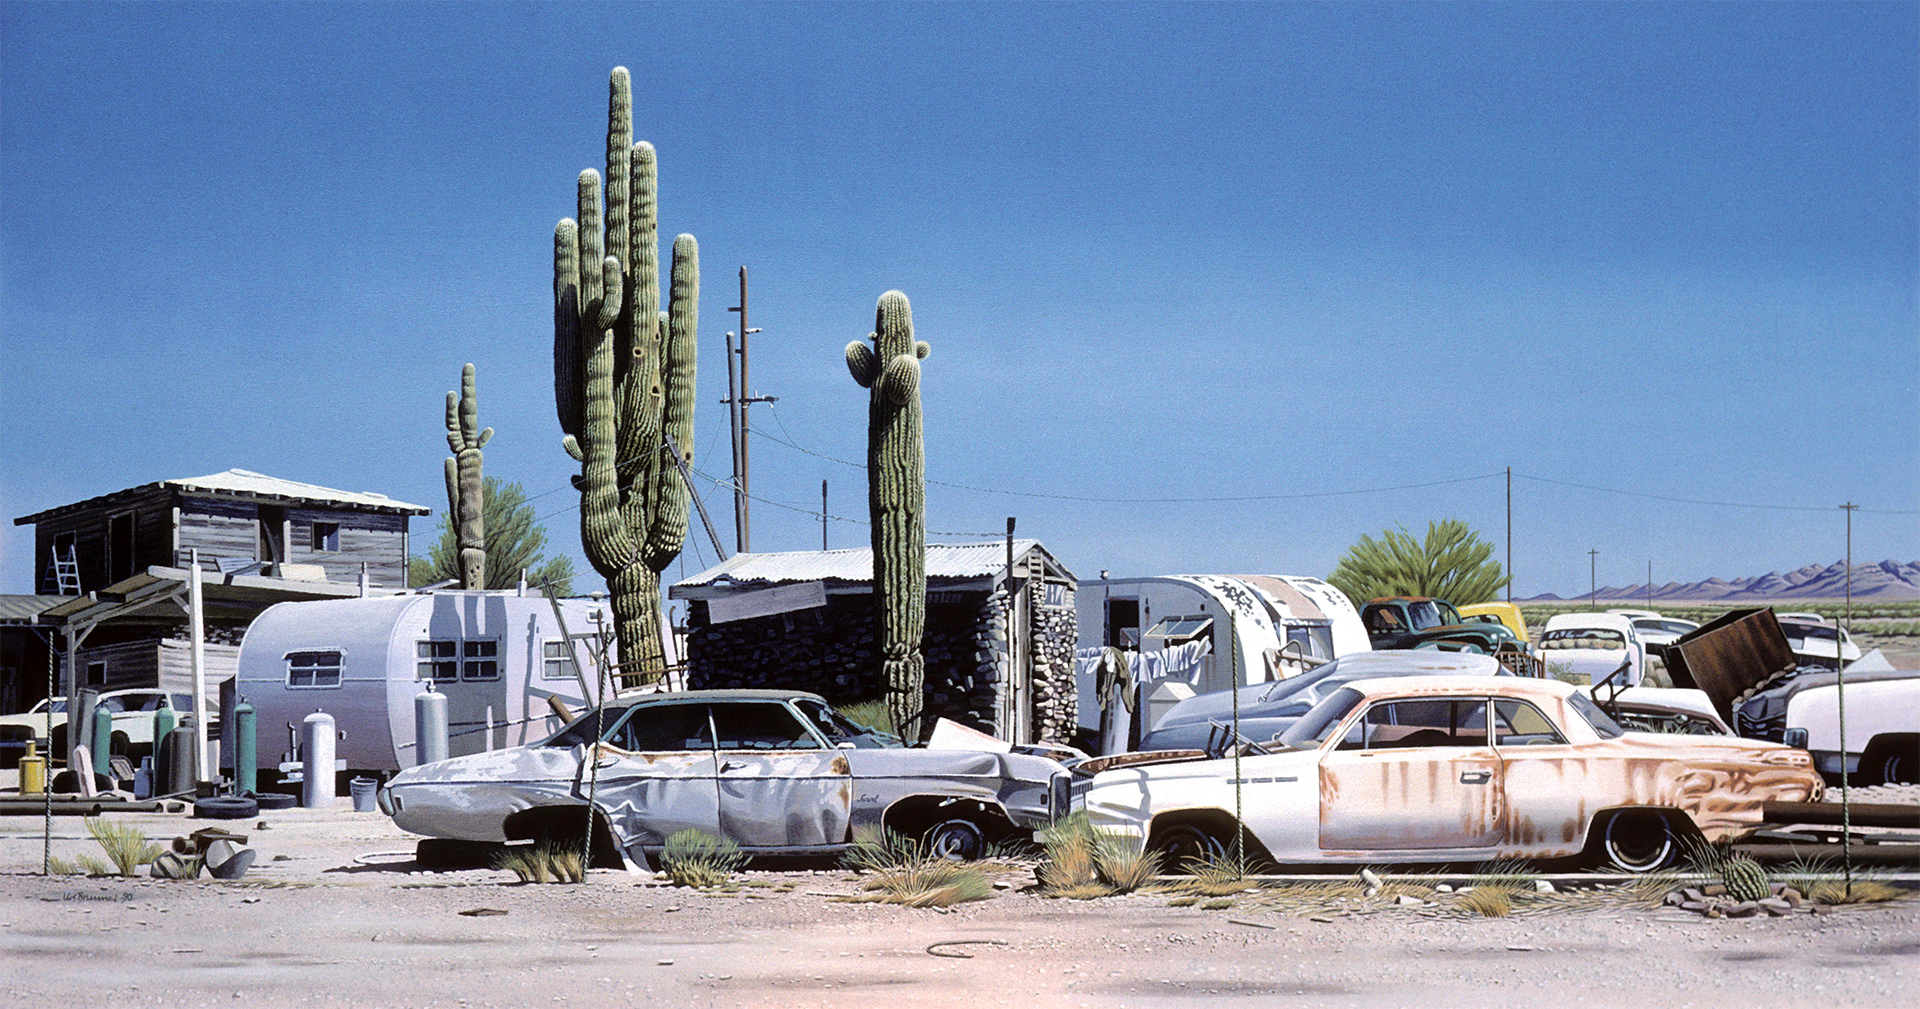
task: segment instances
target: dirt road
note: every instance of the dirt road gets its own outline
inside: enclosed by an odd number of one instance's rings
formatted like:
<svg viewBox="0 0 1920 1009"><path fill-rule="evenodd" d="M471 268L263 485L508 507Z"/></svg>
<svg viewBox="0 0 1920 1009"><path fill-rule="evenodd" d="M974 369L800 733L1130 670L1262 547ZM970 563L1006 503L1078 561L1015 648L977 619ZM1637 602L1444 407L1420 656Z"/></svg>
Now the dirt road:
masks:
<svg viewBox="0 0 1920 1009"><path fill-rule="evenodd" d="M239 883L38 877L40 820L0 819L0 986L9 1007L193 1005L254 1006L1140 1006L1223 1000L1249 1005L1402 1007L1681 1006L1888 1006L1908 1003L1920 977L1920 901L1812 916L1716 920L1614 906L1520 917L1452 920L1407 907L1321 920L1246 904L1225 911L1169 906L1164 895L1061 902L1020 891L1031 875L1010 869L996 898L945 912L829 900L858 886L845 871L756 872L736 895L706 895L611 871L595 871L584 885L521 885L495 870L425 872L409 861L410 840L377 814L291 810L242 823L262 861ZM78 818L55 820L56 854L91 850ZM178 817L125 817L162 838L207 824Z"/></svg>

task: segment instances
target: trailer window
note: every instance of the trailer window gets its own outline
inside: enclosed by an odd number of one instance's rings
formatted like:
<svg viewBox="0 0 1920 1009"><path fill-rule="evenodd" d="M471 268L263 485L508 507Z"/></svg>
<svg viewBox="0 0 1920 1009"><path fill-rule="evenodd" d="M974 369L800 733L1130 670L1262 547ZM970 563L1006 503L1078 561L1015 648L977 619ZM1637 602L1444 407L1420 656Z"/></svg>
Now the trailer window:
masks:
<svg viewBox="0 0 1920 1009"><path fill-rule="evenodd" d="M552 680L573 679L572 662L566 642L560 639L547 639L542 642L543 655L542 678Z"/></svg>
<svg viewBox="0 0 1920 1009"><path fill-rule="evenodd" d="M290 652L286 657L288 665L287 684L290 688L335 688L340 686L342 677L342 654L338 651Z"/></svg>
<svg viewBox="0 0 1920 1009"><path fill-rule="evenodd" d="M451 640L424 640L417 643L417 679L438 682L455 682L458 678L458 642Z"/></svg>
<svg viewBox="0 0 1920 1009"><path fill-rule="evenodd" d="M467 681L487 681L500 679L498 660L498 641L494 639L463 641L463 659L461 679Z"/></svg>

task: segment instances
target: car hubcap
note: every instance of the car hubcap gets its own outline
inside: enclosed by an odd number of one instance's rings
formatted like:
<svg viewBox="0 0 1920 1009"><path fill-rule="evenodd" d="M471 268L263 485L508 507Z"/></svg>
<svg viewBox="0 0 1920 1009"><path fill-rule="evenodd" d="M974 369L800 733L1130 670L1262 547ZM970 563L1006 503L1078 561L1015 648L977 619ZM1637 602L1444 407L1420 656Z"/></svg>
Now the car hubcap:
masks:
<svg viewBox="0 0 1920 1009"><path fill-rule="evenodd" d="M932 828L926 835L926 844L930 855L954 861L968 861L978 858L984 850L984 838L978 826L969 821L956 819L943 822Z"/></svg>
<svg viewBox="0 0 1920 1009"><path fill-rule="evenodd" d="M1605 833L1605 842L1608 858L1615 866L1626 871L1643 872L1656 869L1667 863L1673 851L1674 842L1663 817L1652 813L1621 813L1609 819Z"/></svg>

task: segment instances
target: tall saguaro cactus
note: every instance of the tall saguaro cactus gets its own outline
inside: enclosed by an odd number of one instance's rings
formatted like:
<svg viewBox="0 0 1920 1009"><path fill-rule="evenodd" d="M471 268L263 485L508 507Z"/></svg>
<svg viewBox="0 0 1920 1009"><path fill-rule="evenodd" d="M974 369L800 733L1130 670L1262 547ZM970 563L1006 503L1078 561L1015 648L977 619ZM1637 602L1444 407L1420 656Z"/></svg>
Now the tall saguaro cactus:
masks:
<svg viewBox="0 0 1920 1009"><path fill-rule="evenodd" d="M448 443L454 455L444 460L451 524L455 531L463 588L473 590L486 589L486 550L483 514L484 501L482 448L493 436L493 428L479 430L475 366L470 363L463 366L460 393L447 392L445 422Z"/></svg>
<svg viewBox="0 0 1920 1009"><path fill-rule="evenodd" d="M875 606L881 629L881 672L895 726L910 741L923 733L924 660L920 650L925 624L925 479L919 361L930 354L930 345L914 340L910 303L900 291L887 291L878 301L872 347L861 341L849 342L844 355L855 382L870 390L868 473Z"/></svg>
<svg viewBox="0 0 1920 1009"><path fill-rule="evenodd" d="M690 497L666 448L668 437L691 462L698 303L698 252L694 236L682 233L673 242L667 310L661 311L658 269L655 149L648 143L633 143L631 87L627 68L617 67L611 72L604 223L600 175L589 168L578 176L578 219L561 219L554 235L555 361L556 402L566 450L584 469L574 482L581 493L581 530L586 555L610 588L622 664L629 677L655 679L664 672L659 575L679 554L686 532Z"/></svg>

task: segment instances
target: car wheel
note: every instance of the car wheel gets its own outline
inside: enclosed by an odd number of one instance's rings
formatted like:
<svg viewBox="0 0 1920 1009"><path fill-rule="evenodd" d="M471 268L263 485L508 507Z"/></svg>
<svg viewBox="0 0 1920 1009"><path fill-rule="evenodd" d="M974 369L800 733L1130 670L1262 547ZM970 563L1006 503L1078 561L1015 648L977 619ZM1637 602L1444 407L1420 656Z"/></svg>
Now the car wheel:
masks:
<svg viewBox="0 0 1920 1009"><path fill-rule="evenodd" d="M1189 862L1213 862L1223 860L1227 855L1227 846L1221 839L1203 828L1188 824L1180 824L1167 829L1159 834L1154 846L1163 853L1165 865L1172 871L1183 871Z"/></svg>
<svg viewBox="0 0 1920 1009"><path fill-rule="evenodd" d="M962 818L954 818L937 823L923 834L923 844L930 855L953 861L973 861L985 854L986 844L985 834L977 824L970 820Z"/></svg>
<svg viewBox="0 0 1920 1009"><path fill-rule="evenodd" d="M1880 782L1888 784L1911 784L1917 782L1916 773L1916 753L1910 749L1905 749L1896 745L1883 754L1880 764Z"/></svg>
<svg viewBox="0 0 1920 1009"><path fill-rule="evenodd" d="M1667 866L1678 860L1679 841L1666 814L1653 810L1628 810L1613 814L1602 827L1601 854L1606 865L1618 871L1633 873L1650 872Z"/></svg>

